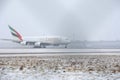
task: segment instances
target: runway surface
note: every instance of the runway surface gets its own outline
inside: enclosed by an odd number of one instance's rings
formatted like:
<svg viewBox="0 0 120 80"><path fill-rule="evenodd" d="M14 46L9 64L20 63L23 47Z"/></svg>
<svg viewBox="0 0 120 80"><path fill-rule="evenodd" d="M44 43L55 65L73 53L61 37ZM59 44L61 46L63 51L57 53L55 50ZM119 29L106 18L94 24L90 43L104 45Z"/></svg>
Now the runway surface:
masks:
<svg viewBox="0 0 120 80"><path fill-rule="evenodd" d="M58 55L120 55L120 49L0 49L0 56L46 56L46 55L50 56L55 55L53 56Z"/></svg>

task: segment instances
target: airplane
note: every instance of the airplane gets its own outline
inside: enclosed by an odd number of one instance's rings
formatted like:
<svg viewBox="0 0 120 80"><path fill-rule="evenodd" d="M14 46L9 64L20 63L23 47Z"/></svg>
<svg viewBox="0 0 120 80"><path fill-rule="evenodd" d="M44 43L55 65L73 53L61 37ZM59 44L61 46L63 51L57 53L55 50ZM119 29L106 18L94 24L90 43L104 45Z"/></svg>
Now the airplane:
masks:
<svg viewBox="0 0 120 80"><path fill-rule="evenodd" d="M9 25L8 26L9 28L11 33L14 38L15 39L1 39L3 40L10 41L21 44L22 45L29 45L34 47L35 48L46 48L46 46L50 46L50 45L54 46L58 46L63 45L66 49L69 43L70 45L71 42L68 38L56 36L47 36L33 37L24 37L13 28Z"/></svg>

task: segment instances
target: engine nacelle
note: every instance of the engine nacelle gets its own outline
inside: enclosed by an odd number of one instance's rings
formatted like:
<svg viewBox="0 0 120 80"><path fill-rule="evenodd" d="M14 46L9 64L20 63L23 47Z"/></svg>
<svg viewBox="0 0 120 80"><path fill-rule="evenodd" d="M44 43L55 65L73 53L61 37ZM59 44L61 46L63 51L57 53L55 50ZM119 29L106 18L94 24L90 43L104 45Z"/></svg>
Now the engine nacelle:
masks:
<svg viewBox="0 0 120 80"><path fill-rule="evenodd" d="M39 42L37 42L33 45L37 46L41 46L41 43Z"/></svg>
<svg viewBox="0 0 120 80"><path fill-rule="evenodd" d="M27 45L27 42L25 41L20 42L21 45Z"/></svg>

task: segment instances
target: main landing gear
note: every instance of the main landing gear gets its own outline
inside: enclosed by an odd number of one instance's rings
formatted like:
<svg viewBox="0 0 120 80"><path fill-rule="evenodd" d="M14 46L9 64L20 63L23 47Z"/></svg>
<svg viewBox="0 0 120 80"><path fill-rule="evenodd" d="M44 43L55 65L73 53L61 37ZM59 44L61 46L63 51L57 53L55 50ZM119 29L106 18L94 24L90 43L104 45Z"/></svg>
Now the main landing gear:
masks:
<svg viewBox="0 0 120 80"><path fill-rule="evenodd" d="M65 48L67 48L67 45L65 45Z"/></svg>

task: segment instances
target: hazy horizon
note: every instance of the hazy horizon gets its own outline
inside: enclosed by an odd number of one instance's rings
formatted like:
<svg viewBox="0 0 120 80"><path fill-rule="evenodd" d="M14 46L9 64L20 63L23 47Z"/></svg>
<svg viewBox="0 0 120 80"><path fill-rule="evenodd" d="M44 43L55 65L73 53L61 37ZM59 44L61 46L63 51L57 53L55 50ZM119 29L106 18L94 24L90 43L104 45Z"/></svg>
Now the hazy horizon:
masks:
<svg viewBox="0 0 120 80"><path fill-rule="evenodd" d="M1 0L0 3L0 12L1 10L0 17L0 24L1 30L0 28L1 35L0 33L0 38L12 38L12 37L9 31L8 26L9 25L13 26L14 28L24 36L34 36L53 35L64 36L69 38L73 40L79 40L98 41L104 40L107 41L113 41L120 40L120 35L119 37L120 31L119 32L120 26L120 4L119 6L120 1L118 0L89 0L91 1L85 0L51 0L53 1L45 0Z"/></svg>

